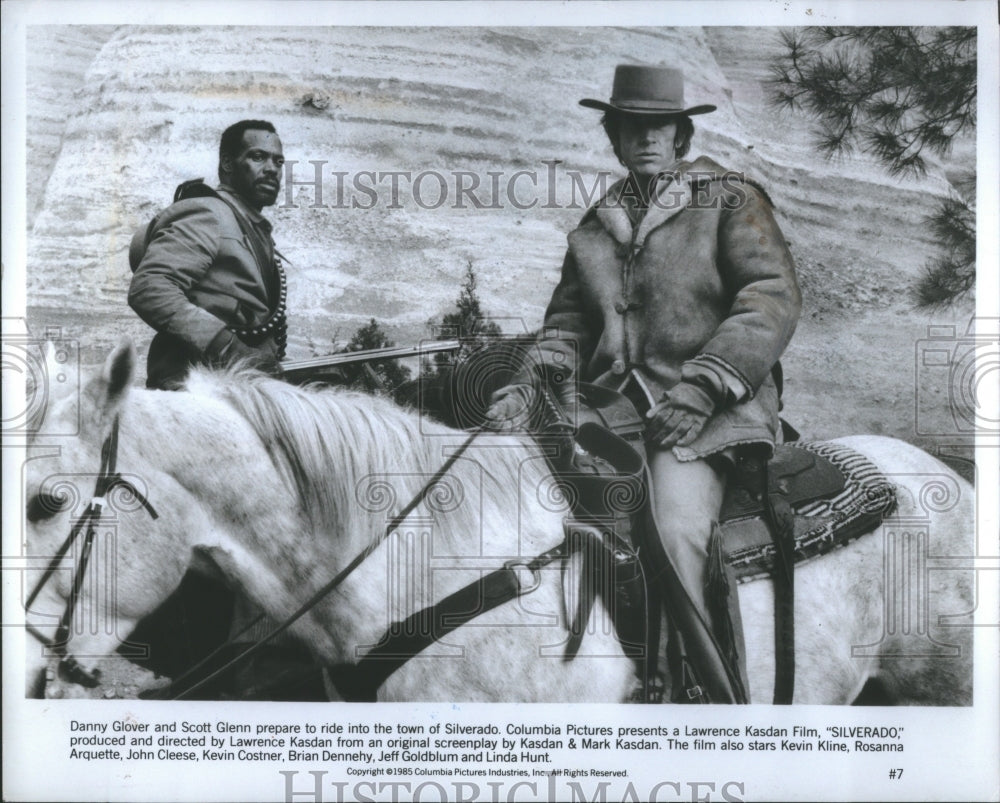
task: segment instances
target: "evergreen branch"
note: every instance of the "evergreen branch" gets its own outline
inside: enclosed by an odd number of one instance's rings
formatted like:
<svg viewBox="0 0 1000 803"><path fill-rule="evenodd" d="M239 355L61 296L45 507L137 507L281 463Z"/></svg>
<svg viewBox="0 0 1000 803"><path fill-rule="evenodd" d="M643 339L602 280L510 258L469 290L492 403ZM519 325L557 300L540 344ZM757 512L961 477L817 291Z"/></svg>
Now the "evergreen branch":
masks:
<svg viewBox="0 0 1000 803"><path fill-rule="evenodd" d="M828 158L858 150L877 159L891 176L919 175L927 171L926 153L947 155L956 136L975 128L977 119L976 28L954 26L945 28L828 26L781 32L782 54L773 62L767 84L770 100L776 107L807 114L819 124L813 134L816 148ZM946 200L928 223L947 253L926 266L916 292L920 305L935 305L949 302L972 291L975 281L975 212L964 199L975 198L975 177L955 185L960 198Z"/></svg>
<svg viewBox="0 0 1000 803"><path fill-rule="evenodd" d="M975 286L975 274L974 265L963 264L945 257L927 263L914 292L917 305L921 307L936 308L949 306L972 293Z"/></svg>

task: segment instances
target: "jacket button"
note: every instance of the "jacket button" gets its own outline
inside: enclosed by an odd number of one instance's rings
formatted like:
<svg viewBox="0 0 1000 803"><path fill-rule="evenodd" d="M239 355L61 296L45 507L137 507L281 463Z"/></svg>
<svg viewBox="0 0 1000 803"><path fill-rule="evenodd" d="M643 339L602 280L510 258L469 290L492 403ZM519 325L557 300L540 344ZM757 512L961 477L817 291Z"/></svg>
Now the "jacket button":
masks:
<svg viewBox="0 0 1000 803"><path fill-rule="evenodd" d="M611 369L614 374L619 375L624 374L626 370L626 366L623 360L617 359L612 364Z"/></svg>
<svg viewBox="0 0 1000 803"><path fill-rule="evenodd" d="M616 300L614 303L614 308L616 313L621 315L626 313L628 309L627 304L622 300Z"/></svg>

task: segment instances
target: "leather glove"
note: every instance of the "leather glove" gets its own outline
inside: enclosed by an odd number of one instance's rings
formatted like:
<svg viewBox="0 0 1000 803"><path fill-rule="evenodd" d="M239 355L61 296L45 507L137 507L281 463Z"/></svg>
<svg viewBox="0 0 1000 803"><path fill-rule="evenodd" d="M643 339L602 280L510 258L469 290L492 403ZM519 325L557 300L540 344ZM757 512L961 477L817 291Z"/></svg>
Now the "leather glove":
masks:
<svg viewBox="0 0 1000 803"><path fill-rule="evenodd" d="M219 367L232 365L238 362L242 362L247 366L276 376L280 369L276 355L269 340L259 347L248 346L236 335L227 329L223 329L213 338L205 352L206 362L213 366Z"/></svg>
<svg viewBox="0 0 1000 803"><path fill-rule="evenodd" d="M717 405L711 394L702 386L688 381L681 381L669 391L665 392L661 401L647 413L648 423L646 437L648 442L665 449L671 448L675 445L686 446L695 440L716 409Z"/></svg>
<svg viewBox="0 0 1000 803"><path fill-rule="evenodd" d="M537 394L535 390L531 385L523 384L516 384L503 387L491 395L491 405L485 414L483 426L487 429L499 432L509 432L527 427Z"/></svg>

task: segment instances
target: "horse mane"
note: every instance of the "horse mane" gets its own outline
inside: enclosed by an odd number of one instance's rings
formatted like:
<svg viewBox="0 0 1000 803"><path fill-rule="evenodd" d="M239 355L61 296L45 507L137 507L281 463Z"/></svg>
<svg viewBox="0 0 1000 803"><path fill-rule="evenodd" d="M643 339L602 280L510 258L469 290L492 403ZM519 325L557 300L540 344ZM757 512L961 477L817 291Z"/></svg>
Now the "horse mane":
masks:
<svg viewBox="0 0 1000 803"><path fill-rule="evenodd" d="M469 434L451 429L378 396L323 386L295 386L254 371L226 369L213 371L193 370L186 386L191 393L221 399L244 419L259 437L278 472L299 501L314 530L354 532L360 526L374 537L392 515L398 512L447 459L448 449L456 447ZM497 480L486 484L483 502L499 510L510 509L509 486L517 483L527 461L532 479L539 482L546 472L534 446L509 437L502 448L490 450L488 473ZM453 515L441 536L468 537L470 526L480 526L477 521L455 521ZM460 484L472 479L470 461L458 460L448 474ZM393 496L392 510L381 504L387 494ZM506 501L500 498L506 489Z"/></svg>

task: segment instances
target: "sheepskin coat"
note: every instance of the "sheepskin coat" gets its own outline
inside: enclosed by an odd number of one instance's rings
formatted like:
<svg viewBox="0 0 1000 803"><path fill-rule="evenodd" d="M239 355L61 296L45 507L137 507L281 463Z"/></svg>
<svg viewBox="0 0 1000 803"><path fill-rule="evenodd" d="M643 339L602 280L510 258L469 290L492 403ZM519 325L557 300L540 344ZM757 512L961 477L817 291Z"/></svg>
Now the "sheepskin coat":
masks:
<svg viewBox="0 0 1000 803"><path fill-rule="evenodd" d="M693 162L676 164L670 175L661 179L644 211L637 207L626 178L616 183L570 235L561 278L549 303L535 358L550 365L575 366L581 380L619 389L634 374L653 404L683 378L707 377L724 392L725 400L693 443L673 449L680 460L697 459L743 443L773 446L779 427L779 394L772 374L795 329L801 306L794 264L766 193L756 184L702 156Z"/></svg>

